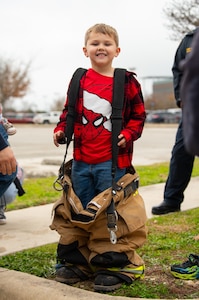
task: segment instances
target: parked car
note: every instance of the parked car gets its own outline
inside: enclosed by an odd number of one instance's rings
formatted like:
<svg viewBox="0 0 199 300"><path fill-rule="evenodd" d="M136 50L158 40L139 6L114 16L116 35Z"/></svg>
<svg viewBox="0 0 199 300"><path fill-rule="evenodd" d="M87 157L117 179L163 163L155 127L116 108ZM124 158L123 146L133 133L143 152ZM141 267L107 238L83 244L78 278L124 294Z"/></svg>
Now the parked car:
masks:
<svg viewBox="0 0 199 300"><path fill-rule="evenodd" d="M34 116L36 117L33 118L33 122L37 124L50 124L57 123L59 120L60 112L56 111L54 111L50 112L40 113Z"/></svg>
<svg viewBox="0 0 199 300"><path fill-rule="evenodd" d="M146 122L151 123L179 123L179 122L181 118L181 112L178 111L174 112L167 110L156 110L158 111L154 111L148 112L146 119Z"/></svg>
<svg viewBox="0 0 199 300"><path fill-rule="evenodd" d="M153 111L155 112L148 112L146 119L146 122L153 123L163 123L164 121L164 117L163 113L158 111Z"/></svg>
<svg viewBox="0 0 199 300"><path fill-rule="evenodd" d="M28 123L34 123L33 120L34 114L30 113L20 113L14 112L16 113L6 113L5 112L4 117L7 118L10 123L15 123L13 124L17 123L19 124Z"/></svg>

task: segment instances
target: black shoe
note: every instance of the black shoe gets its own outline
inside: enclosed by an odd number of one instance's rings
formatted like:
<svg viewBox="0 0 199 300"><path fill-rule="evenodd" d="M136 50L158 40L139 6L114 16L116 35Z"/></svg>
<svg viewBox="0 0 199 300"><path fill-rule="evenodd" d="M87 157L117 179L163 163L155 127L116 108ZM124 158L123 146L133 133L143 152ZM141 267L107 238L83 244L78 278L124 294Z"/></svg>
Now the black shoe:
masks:
<svg viewBox="0 0 199 300"><path fill-rule="evenodd" d="M160 215L167 214L172 212L176 212L180 211L180 205L175 206L167 205L164 201L158 206L156 206L152 207L152 214L156 215Z"/></svg>
<svg viewBox="0 0 199 300"><path fill-rule="evenodd" d="M62 283L69 284L74 284L80 281L86 280L88 279L87 275L83 273L80 269L75 266L62 266L56 270L56 276L55 280Z"/></svg>
<svg viewBox="0 0 199 300"><path fill-rule="evenodd" d="M118 277L113 275L100 274L96 276L94 283L94 289L95 291L99 291L108 292L113 291L119 288L124 282L121 278Z"/></svg>

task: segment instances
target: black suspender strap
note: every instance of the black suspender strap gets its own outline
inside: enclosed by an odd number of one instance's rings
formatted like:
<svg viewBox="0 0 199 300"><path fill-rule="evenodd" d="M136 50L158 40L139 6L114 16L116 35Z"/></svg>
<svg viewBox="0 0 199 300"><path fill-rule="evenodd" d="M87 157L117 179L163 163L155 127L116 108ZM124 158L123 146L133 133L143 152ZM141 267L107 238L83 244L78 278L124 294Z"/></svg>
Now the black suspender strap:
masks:
<svg viewBox="0 0 199 300"><path fill-rule="evenodd" d="M124 100L124 92L125 76L126 70L124 69L117 69L116 67L114 74L113 96L112 109L112 114L111 118L112 122L112 175L113 179L115 176L115 172L117 164L118 148L117 144L119 140L118 139L118 135L120 134L122 126L122 112Z"/></svg>
<svg viewBox="0 0 199 300"><path fill-rule="evenodd" d="M120 134L122 126L122 112L124 100L124 93L125 77L126 69L117 69L116 67L114 74L113 96L112 109L112 118L111 116L112 124L112 197L114 197L117 191L120 187L118 187L115 181L115 175L117 164L118 151L119 151L117 143L119 142L118 135ZM117 214L116 212L113 198L112 198L111 202L107 210L107 226L110 233L110 239L111 243L115 244L117 242L117 238L115 233L117 230L117 224L116 226L117 218Z"/></svg>
<svg viewBox="0 0 199 300"><path fill-rule="evenodd" d="M65 138L66 142L66 149L63 162L60 168L59 175L55 182L54 183L54 188L56 185L56 183L60 184L60 179L64 177L64 166L68 150L69 145L72 139L73 134L74 130L75 110L76 101L78 97L79 93L80 81L82 77L87 70L87 69L82 68L78 68L74 73L71 79L70 85L68 91L68 110L66 120Z"/></svg>
<svg viewBox="0 0 199 300"><path fill-rule="evenodd" d="M84 74L87 70L83 68L78 68L74 73L71 80L70 86L68 90L68 109L66 121L67 126L66 127L65 134L67 147L68 147L72 139L72 137L74 130L75 110L76 100L78 97L79 92L80 80Z"/></svg>

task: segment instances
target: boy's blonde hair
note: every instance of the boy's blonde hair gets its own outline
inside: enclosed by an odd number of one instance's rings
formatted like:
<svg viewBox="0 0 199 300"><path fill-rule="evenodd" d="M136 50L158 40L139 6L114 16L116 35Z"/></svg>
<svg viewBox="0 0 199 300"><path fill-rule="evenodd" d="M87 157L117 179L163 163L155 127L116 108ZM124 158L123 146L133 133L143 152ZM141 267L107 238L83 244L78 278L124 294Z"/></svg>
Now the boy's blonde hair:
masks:
<svg viewBox="0 0 199 300"><path fill-rule="evenodd" d="M99 23L101 24L96 24L91 27L86 31L85 38L85 47L89 38L90 33L92 32L106 34L112 37L114 37L113 38L115 42L117 47L119 46L119 39L117 31L112 27L103 23Z"/></svg>

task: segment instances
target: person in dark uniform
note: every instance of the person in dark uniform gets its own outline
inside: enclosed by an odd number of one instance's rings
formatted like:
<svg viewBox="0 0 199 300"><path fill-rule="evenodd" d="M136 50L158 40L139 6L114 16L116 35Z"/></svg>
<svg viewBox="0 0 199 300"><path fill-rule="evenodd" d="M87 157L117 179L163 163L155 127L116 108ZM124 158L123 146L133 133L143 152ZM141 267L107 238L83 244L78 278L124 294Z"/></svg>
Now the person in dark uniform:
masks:
<svg viewBox="0 0 199 300"><path fill-rule="evenodd" d="M199 50L199 29L194 36L192 47L192 51L188 58L182 62L183 77L180 90L181 94L181 98L183 103L183 125L184 141L185 147L188 152L193 155L199 155L199 138L198 134L199 130L199 124L198 120L199 114L199 64L198 56ZM188 255L188 259L182 263L176 264L171 265L170 270L172 275L177 278L182 279L188 280L199 279L199 255L192 253Z"/></svg>
<svg viewBox="0 0 199 300"><path fill-rule="evenodd" d="M190 154L199 156L199 135L198 137L199 129L199 70L199 61L198 57L199 49L199 29L194 36L192 47L192 51L187 60L184 61L182 66L183 70L183 78L181 86L181 98L183 102L183 125L184 141L186 149Z"/></svg>
<svg viewBox="0 0 199 300"><path fill-rule="evenodd" d="M170 162L169 172L167 180L165 185L164 192L164 198L162 203L158 206L152 207L152 214L157 215L162 215L167 213L180 211L181 205L184 199L184 192L190 180L192 172L194 160L195 156L189 153L186 149L184 144L183 127L183 122L182 118L179 124L177 132L176 137L175 143L172 150L172 154ZM191 51L191 45L194 35L198 28L186 34L179 45L176 52L172 69L173 74L174 96L175 94L176 103L178 107L182 108L182 103L180 94L180 90L181 82L183 75L183 71L180 66L180 62L186 58L188 58L189 54Z"/></svg>

